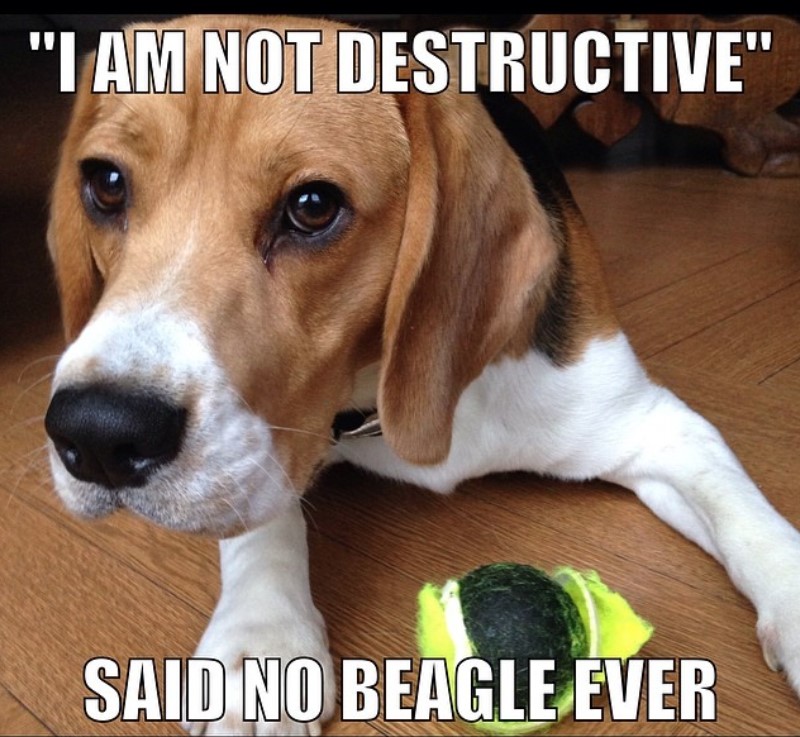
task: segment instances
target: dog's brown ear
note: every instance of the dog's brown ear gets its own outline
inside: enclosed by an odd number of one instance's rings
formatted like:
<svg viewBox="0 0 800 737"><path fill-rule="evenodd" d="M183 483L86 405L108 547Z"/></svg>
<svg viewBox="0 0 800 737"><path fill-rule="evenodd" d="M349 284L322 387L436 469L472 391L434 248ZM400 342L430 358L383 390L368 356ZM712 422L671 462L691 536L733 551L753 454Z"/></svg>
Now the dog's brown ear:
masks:
<svg viewBox="0 0 800 737"><path fill-rule="evenodd" d="M102 291L102 279L92 255L87 219L80 198L80 177L77 146L90 127L98 100L90 91L91 70L93 63L91 59L86 62L66 136L61 148L60 157L51 196L50 215L47 233L48 248L53 262L60 299L64 332L68 342L75 338L89 319Z"/></svg>
<svg viewBox="0 0 800 737"><path fill-rule="evenodd" d="M100 297L102 290L102 280L93 259L85 226L83 212L69 212L75 208L57 193L53 197L47 235L48 245L55 269L56 278L61 307L62 325L67 342L74 340L88 321Z"/></svg>
<svg viewBox="0 0 800 737"><path fill-rule="evenodd" d="M428 96L413 92L399 97L411 147L411 168L405 226L385 315L378 407L385 439L402 458L414 463L431 464L443 461L450 450L454 409L462 392L518 333L529 315L538 293L547 288L558 253L549 220L520 161L498 131L476 95L445 94Z"/></svg>

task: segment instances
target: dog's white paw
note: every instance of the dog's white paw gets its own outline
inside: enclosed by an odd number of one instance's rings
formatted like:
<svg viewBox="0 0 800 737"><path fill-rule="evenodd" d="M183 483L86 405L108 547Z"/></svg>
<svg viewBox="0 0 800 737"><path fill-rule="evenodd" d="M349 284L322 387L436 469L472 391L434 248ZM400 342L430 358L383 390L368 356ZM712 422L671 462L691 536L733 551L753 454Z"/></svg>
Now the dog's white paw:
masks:
<svg viewBox="0 0 800 737"><path fill-rule="evenodd" d="M762 612L758 619L758 635L767 665L774 671L782 671L800 698L800 605L792 607L781 607L770 613Z"/></svg>
<svg viewBox="0 0 800 737"><path fill-rule="evenodd" d="M800 698L800 595L797 590L797 582L800 577L800 535L793 533L797 545L785 545L786 560L777 559L774 564L775 574L771 578L758 607L758 635L766 663L773 670L782 672L796 693Z"/></svg>
<svg viewBox="0 0 800 737"><path fill-rule="evenodd" d="M257 622L251 615L245 622L239 617L214 616L198 647L195 657L213 659L222 663L225 669L224 714L220 720L205 722L184 722L183 726L192 736L231 735L320 735L323 724L333 716L336 700L335 676L322 618L317 615L307 619L300 617L294 621L270 622L268 616ZM264 658L279 659L281 680L279 717L265 720L261 718L254 719L245 714L245 689L253 689L253 683L245 680L244 660L259 659L261 668L264 669ZM297 687L296 682L284 681L286 665L299 658L307 658L318 663L322 671L321 711L306 721L297 721L284 709L285 699L292 696L290 690ZM309 698L309 708L315 698Z"/></svg>

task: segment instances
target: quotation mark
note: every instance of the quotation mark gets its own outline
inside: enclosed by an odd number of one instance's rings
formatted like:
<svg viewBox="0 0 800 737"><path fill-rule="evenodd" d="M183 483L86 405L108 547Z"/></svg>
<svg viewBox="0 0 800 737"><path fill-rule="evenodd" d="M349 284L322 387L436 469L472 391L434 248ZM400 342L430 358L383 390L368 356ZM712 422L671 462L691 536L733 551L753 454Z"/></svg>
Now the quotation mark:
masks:
<svg viewBox="0 0 800 737"><path fill-rule="evenodd" d="M745 43L748 51L755 51L762 50L767 52L771 50L772 36L772 31L747 31L745 34Z"/></svg>
<svg viewBox="0 0 800 737"><path fill-rule="evenodd" d="M51 52L54 48L55 42L55 32L49 31L43 33L43 34L38 31L31 31L29 35L29 40L31 51L38 51L40 47L41 36L44 35L44 49Z"/></svg>
<svg viewBox="0 0 800 737"><path fill-rule="evenodd" d="M75 32L58 32L60 57L60 78L59 91L71 93L76 91L75 58ZM42 45L42 36L44 51L54 51L56 40L56 33L52 31L41 32L32 30L29 34L29 46L32 51L39 51Z"/></svg>

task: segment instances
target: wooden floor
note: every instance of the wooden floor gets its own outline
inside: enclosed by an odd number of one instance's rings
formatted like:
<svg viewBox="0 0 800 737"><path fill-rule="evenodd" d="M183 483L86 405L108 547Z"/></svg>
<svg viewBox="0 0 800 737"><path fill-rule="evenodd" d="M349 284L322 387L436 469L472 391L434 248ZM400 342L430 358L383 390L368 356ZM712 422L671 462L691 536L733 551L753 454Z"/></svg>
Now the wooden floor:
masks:
<svg viewBox="0 0 800 737"><path fill-rule="evenodd" d="M190 657L214 604L218 586L215 543L160 530L123 514L91 525L74 520L62 510L52 491L46 467L42 423L51 371L62 344L43 238L47 180L67 102L53 92L51 68L20 51L15 78L0 77L0 403L0 734L178 734L177 724L92 723L83 716L83 665L101 654L125 664L130 658ZM648 722L644 706L637 722L576 723L567 718L552 734L793 735L800 729L800 704L782 679L765 667L755 635L755 614L713 561L653 517L631 494L601 483L564 484L520 474L476 480L445 498L341 468L329 474L308 499L313 586L337 657L383 659L414 656L415 595L424 580L442 581L487 561L513 559L550 567L561 564L598 569L657 629L642 654L649 658L706 658L716 664L718 717L708 722ZM618 146L609 157L590 156L591 166L571 162L568 176L599 242L620 315L633 344L652 373L718 425L766 495L784 515L800 526L800 180L740 179L691 149L662 148L640 141ZM376 721L370 724L333 722L330 734L463 734L464 725Z"/></svg>

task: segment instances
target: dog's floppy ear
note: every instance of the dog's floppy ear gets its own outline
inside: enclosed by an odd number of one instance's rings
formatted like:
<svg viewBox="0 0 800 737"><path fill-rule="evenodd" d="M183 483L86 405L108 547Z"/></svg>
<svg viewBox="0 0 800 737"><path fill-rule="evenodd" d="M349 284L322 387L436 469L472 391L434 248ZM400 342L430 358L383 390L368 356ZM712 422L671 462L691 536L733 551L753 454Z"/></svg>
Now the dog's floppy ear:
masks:
<svg viewBox="0 0 800 737"><path fill-rule="evenodd" d="M399 96L411 148L411 167L405 225L385 315L378 407L385 439L401 457L413 463L430 464L443 461L450 450L454 409L462 392L513 338L549 283L558 254L549 218L535 194L529 175L493 123L477 95L440 94L428 96L413 92Z"/></svg>
<svg viewBox="0 0 800 737"><path fill-rule="evenodd" d="M57 285L60 299L63 329L67 342L74 340L88 321L100 297L102 290L102 280L92 256L84 217L81 212L75 212L76 206L58 193L54 193L47 235L48 245L55 269Z"/></svg>
<svg viewBox="0 0 800 737"><path fill-rule="evenodd" d="M90 92L92 62L90 58L86 63L66 136L61 148L59 163L51 195L50 215L47 233L48 248L54 265L61 305L63 328L68 342L75 338L89 319L102 291L102 280L92 255L87 221L80 198L80 176L76 150L78 143L90 128L98 98Z"/></svg>

